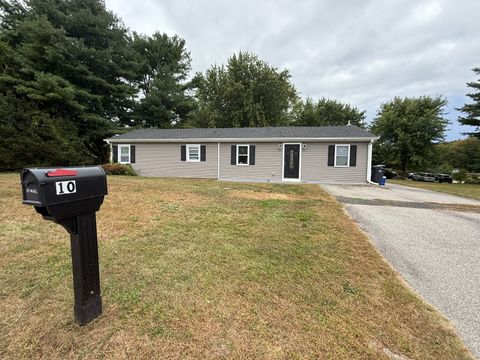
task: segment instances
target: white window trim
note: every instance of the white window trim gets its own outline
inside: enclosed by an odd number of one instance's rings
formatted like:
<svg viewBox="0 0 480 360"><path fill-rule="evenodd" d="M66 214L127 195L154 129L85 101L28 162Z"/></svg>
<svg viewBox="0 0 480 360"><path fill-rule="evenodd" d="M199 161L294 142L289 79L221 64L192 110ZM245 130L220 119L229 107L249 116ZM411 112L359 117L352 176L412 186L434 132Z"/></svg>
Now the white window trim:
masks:
<svg viewBox="0 0 480 360"><path fill-rule="evenodd" d="M130 145L119 145L118 148L118 163L123 164L130 164L131 158L131 150ZM122 148L128 148L128 160L127 162L123 161L121 161L122 157Z"/></svg>
<svg viewBox="0 0 480 360"><path fill-rule="evenodd" d="M186 147L186 161L189 162L200 162L201 160L201 145L199 144L187 144ZM198 159L190 159L190 154L189 149L191 148L198 148Z"/></svg>
<svg viewBox="0 0 480 360"><path fill-rule="evenodd" d="M239 166L249 166L250 164L250 145L246 144L237 144L236 147L236 165ZM245 164L239 163L239 147L244 147L246 146L247 148L247 163ZM243 153L242 156L245 156Z"/></svg>
<svg viewBox="0 0 480 360"><path fill-rule="evenodd" d="M350 144L335 144L334 164L334 167L350 167ZM344 147L344 146L348 147L347 160L347 165L337 165L337 147L340 147L338 146Z"/></svg>

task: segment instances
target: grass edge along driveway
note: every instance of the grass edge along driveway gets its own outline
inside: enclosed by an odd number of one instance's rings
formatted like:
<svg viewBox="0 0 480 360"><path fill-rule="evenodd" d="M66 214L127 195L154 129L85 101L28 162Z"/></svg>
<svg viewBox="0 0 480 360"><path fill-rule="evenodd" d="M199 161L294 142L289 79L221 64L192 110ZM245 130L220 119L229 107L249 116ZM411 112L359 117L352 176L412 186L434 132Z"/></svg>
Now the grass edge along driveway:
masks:
<svg viewBox="0 0 480 360"><path fill-rule="evenodd" d="M480 185L478 184L444 183L436 183L415 181L409 180L394 179L390 179L386 181L391 183L401 185L428 190L436 191L473 199L480 200Z"/></svg>
<svg viewBox="0 0 480 360"><path fill-rule="evenodd" d="M104 314L89 326L79 327L72 322L72 284L68 234L58 225L43 221L33 208L21 205L18 174L0 174L0 305L0 357L7 359L40 357L54 359L103 358L230 359L323 359L389 359L394 353L413 359L471 359L470 355L450 325L439 313L406 287L389 265L385 263L366 237L344 212L340 204L315 185L249 184L200 180L129 177L109 177L109 193L98 215L99 248Z"/></svg>

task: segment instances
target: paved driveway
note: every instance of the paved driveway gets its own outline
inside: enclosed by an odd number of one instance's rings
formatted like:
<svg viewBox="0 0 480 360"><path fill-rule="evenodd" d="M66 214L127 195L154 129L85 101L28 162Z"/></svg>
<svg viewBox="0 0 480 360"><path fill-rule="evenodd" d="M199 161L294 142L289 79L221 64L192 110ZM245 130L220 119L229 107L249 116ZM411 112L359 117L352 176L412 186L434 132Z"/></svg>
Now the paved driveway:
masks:
<svg viewBox="0 0 480 360"><path fill-rule="evenodd" d="M378 249L387 260L420 295L450 318L467 345L476 356L480 358L480 201L473 200L437 192L391 184L383 188L371 185L360 186L348 185L324 185L323 188L342 202L350 215L369 236Z"/></svg>

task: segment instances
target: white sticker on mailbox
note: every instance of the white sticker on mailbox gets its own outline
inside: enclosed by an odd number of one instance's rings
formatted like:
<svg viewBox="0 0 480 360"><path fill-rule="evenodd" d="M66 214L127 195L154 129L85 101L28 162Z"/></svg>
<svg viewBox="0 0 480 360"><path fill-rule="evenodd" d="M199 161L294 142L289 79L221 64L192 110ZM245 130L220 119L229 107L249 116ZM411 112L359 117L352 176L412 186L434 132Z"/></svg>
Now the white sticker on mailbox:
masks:
<svg viewBox="0 0 480 360"><path fill-rule="evenodd" d="M70 180L72 181L62 181L56 182L56 194L59 195L76 193L76 184L75 180Z"/></svg>

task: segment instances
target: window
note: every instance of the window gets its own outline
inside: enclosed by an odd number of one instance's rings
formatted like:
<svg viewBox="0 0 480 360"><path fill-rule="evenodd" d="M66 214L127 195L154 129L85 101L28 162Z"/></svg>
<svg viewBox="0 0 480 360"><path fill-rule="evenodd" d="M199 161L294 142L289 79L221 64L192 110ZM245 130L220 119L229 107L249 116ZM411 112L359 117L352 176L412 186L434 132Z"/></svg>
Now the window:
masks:
<svg viewBox="0 0 480 360"><path fill-rule="evenodd" d="M249 165L249 145L237 145L237 165Z"/></svg>
<svg viewBox="0 0 480 360"><path fill-rule="evenodd" d="M119 162L122 163L130 163L130 145L120 145L119 148Z"/></svg>
<svg viewBox="0 0 480 360"><path fill-rule="evenodd" d="M192 162L199 162L200 160L200 145L187 145L187 149L186 147L187 153L187 161Z"/></svg>
<svg viewBox="0 0 480 360"><path fill-rule="evenodd" d="M295 157L295 153L294 149L290 149L289 154L289 169L290 171L294 171L295 169L294 159Z"/></svg>
<svg viewBox="0 0 480 360"><path fill-rule="evenodd" d="M351 145L335 145L335 162L334 166L337 167L347 167L349 166L350 146Z"/></svg>

